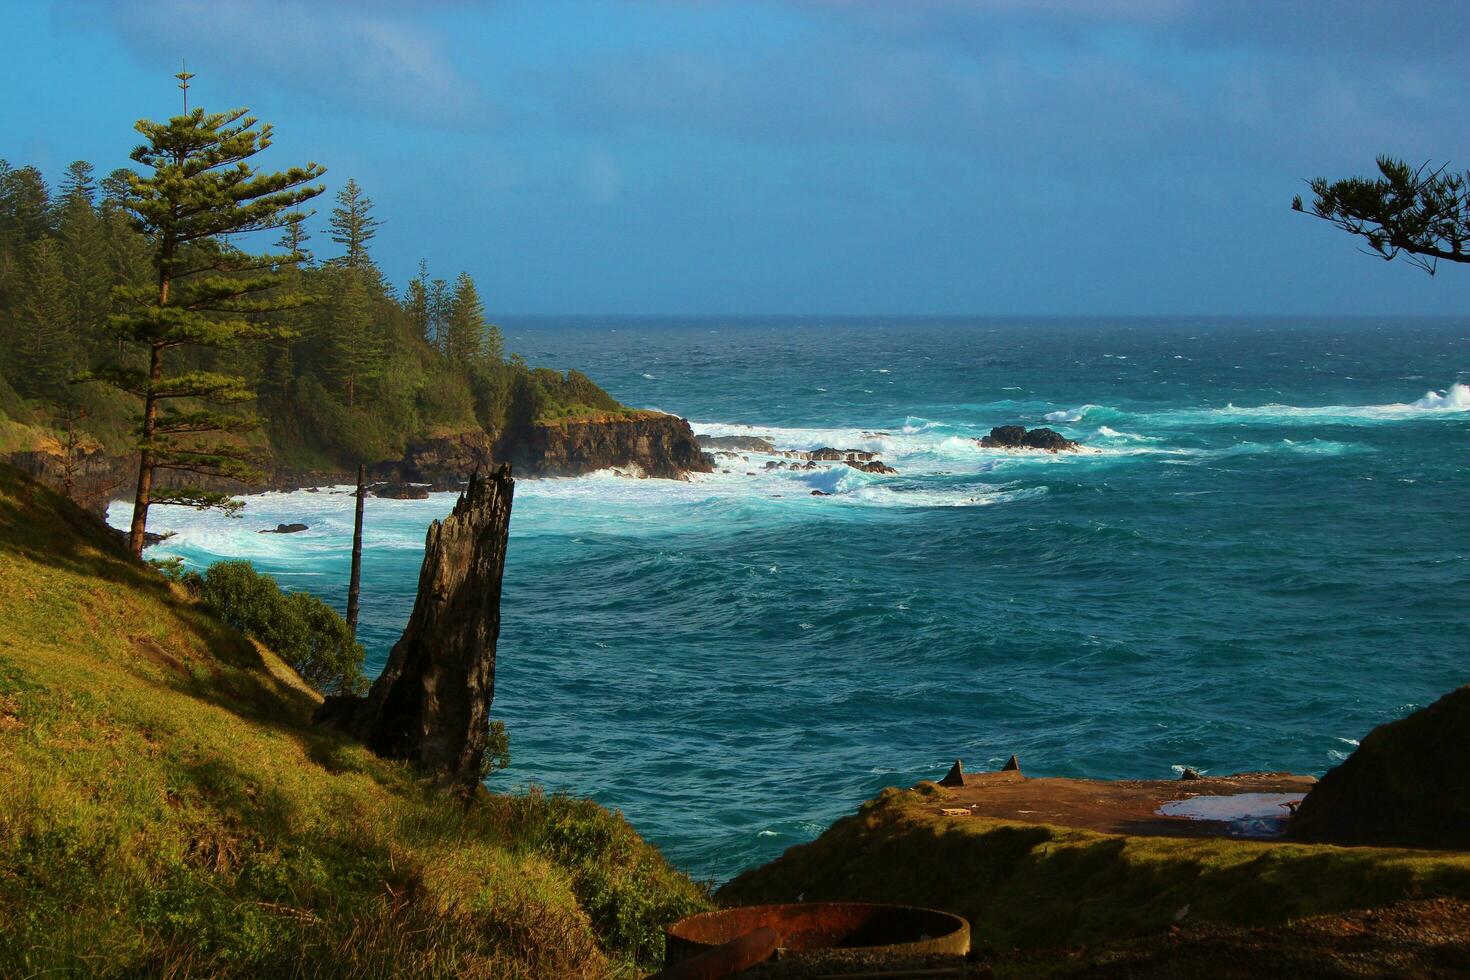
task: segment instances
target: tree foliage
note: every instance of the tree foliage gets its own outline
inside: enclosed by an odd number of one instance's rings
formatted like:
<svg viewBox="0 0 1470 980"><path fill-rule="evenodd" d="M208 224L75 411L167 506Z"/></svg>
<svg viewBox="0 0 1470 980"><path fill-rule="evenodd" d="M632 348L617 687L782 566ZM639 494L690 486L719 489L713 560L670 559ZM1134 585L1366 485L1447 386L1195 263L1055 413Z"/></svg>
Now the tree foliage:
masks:
<svg viewBox="0 0 1470 980"><path fill-rule="evenodd" d="M253 256L233 246L226 237L281 227L300 215L294 209L325 189L313 183L325 170L314 163L273 173L262 172L247 162L271 145L272 128L241 109L211 114L199 108L161 123L141 119L135 127L145 140L129 156L152 173L147 177L132 175L122 206L132 217L135 229L150 237L156 286L118 286L112 295L120 308L108 320L121 340L142 350L147 364L105 363L87 375L142 400L138 432L139 472L129 544L135 556L141 556L148 511L153 502L231 509L231 496L193 484L155 490L154 473L161 469L247 481L258 476L250 449L236 441L205 436L241 434L261 424L256 417L227 409L255 397L242 376L213 369L169 369L167 354L183 349L230 348L244 341L280 337L286 330L268 316L301 305L304 296L282 292L276 256Z"/></svg>
<svg viewBox="0 0 1470 980"><path fill-rule="evenodd" d="M324 694L362 694L368 686L363 671L364 651L341 616L322 600L306 592L284 593L271 576L258 572L246 561L224 561L210 566L202 577L196 573L186 575L184 583L214 609L228 623L274 650L306 681Z"/></svg>
<svg viewBox="0 0 1470 980"><path fill-rule="evenodd" d="M208 490L246 485L227 478L253 478L265 456L290 467L346 469L400 457L407 444L430 433L481 428L494 432L587 412L620 412L621 406L582 374L531 368L521 357L505 357L503 336L490 320L479 285L467 274L436 276L423 261L399 298L373 259L379 225L364 189L351 181L326 224L340 253L319 258L310 249L312 216L301 208L320 169L310 166L276 174L255 172L245 151L266 149L270 132L240 111L213 116L197 111L164 123L140 123L146 143L134 153L135 169L121 168L97 179L92 166L79 160L58 175L55 194L38 168L0 163L0 411L116 454L147 451L161 478L149 486L149 499L221 504L232 498L200 488L181 492L171 485L203 482ZM151 394L155 410L152 430L145 437L139 417ZM87 367L103 385L67 384ZM273 240L275 254L255 254L246 244Z"/></svg>
<svg viewBox="0 0 1470 980"><path fill-rule="evenodd" d="M1378 177L1355 177L1334 181L1318 177L1307 182L1315 198L1309 212L1366 241L1368 252L1389 261L1402 254L1413 264L1433 275L1440 260L1462 263L1470 262L1470 173L1458 174L1445 167L1433 168L1428 163L1415 167L1399 159L1385 156L1377 158ZM1307 211L1299 195L1292 202L1293 210Z"/></svg>

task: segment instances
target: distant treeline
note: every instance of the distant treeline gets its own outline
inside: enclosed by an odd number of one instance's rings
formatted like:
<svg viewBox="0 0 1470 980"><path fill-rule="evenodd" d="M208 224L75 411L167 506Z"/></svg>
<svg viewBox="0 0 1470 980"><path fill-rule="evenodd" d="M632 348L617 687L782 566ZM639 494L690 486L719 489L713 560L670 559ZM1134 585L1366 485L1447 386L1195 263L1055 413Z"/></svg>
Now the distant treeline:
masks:
<svg viewBox="0 0 1470 980"><path fill-rule="evenodd" d="M293 337L177 351L179 368L240 376L256 399L252 410L269 421L262 433L248 437L283 462L306 466L345 466L395 457L418 435L451 429L507 430L539 420L622 410L618 403L583 374L530 368L518 355L506 357L501 331L487 321L484 303L471 276L461 272L453 281L431 277L424 262L401 292L385 278L371 256L379 225L371 201L354 181L346 182L327 221L332 257L317 258L304 220L285 225L275 246L288 258L275 270L284 273L282 289L306 294L312 302L273 316ZM130 290L157 287L152 243L129 210L130 172L122 168L98 180L90 163L73 162L54 191L37 168L0 162L0 451L19 448L31 426L79 431L110 450L129 451L138 410L136 400L106 385L75 383L80 373L113 367L147 368L136 346L120 343L109 323Z"/></svg>

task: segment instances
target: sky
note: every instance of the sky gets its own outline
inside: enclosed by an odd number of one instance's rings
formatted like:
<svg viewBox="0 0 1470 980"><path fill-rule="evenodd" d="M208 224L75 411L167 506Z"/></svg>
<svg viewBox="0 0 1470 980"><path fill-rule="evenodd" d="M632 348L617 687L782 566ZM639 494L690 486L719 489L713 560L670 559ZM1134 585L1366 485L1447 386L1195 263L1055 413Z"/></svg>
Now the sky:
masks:
<svg viewBox="0 0 1470 980"><path fill-rule="evenodd" d="M1306 177L1366 174L1379 153L1469 168L1470 2L1426 0L1410 5L1371 0L986 0L240 0L0 0L7 36L1 68L0 158L40 166L55 183L70 160L86 158L104 172L127 163L135 120L176 113L180 59L196 74L190 99L210 110L247 105L277 132L263 167L318 161L330 171L312 228L318 256L335 254L324 228L332 194L351 176L374 201L381 227L373 256L400 285L423 259L438 278L470 271L494 314L815 314L1060 315L1463 314L1470 310L1470 267L1442 267L1437 277L1360 254L1354 238L1288 207Z"/></svg>

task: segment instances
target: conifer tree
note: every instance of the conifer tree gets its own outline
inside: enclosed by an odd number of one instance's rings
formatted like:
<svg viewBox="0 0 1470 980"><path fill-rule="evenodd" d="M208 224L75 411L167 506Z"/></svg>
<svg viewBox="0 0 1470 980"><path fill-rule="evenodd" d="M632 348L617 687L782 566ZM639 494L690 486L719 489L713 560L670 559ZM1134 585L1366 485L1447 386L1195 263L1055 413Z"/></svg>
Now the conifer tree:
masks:
<svg viewBox="0 0 1470 980"><path fill-rule="evenodd" d="M94 167L85 160L72 161L67 170L67 174L62 183L62 200L64 205L75 200L84 201L89 207L94 203L96 184L93 178Z"/></svg>
<svg viewBox="0 0 1470 980"><path fill-rule="evenodd" d="M68 284L71 310L70 332L76 343L89 352L94 352L105 346L104 327L110 308L110 292L114 277L109 258L108 243L103 219L93 207L89 165L79 160L71 166L58 222L57 239Z"/></svg>
<svg viewBox="0 0 1470 980"><path fill-rule="evenodd" d="M305 230L304 223L309 214L304 212L297 214L285 222L283 233L275 244L286 252L283 264L295 268L312 265L313 256L306 243L312 236Z"/></svg>
<svg viewBox="0 0 1470 980"><path fill-rule="evenodd" d="M430 344L434 344L433 325L431 318L430 281L428 277L426 260L420 259L417 276L409 282L407 292L403 305L416 334Z"/></svg>
<svg viewBox="0 0 1470 980"><path fill-rule="evenodd" d="M291 209L322 192L322 186L311 184L325 169L313 163L275 173L262 173L247 161L271 145L272 128L240 109L210 115L198 108L163 123L141 120L135 126L145 140L130 156L152 174L131 177L126 206L139 230L153 239L154 287L117 287L113 298L123 309L109 319L119 335L147 355L146 371L119 364L98 367L90 376L141 398L143 409L138 431L139 471L129 543L133 555L141 556L149 507L154 501L230 509L239 505L227 495L194 487L155 490L155 470L164 469L246 480L258 477L250 452L236 441L208 440L205 435L238 433L259 425L258 418L216 409L248 400L252 395L237 375L199 370L169 371L166 362L174 352L236 346L240 341L278 335L282 328L269 322L269 315L301 305L305 297L279 290L278 256L250 256L226 243L224 236L281 227L296 215Z"/></svg>
<svg viewBox="0 0 1470 980"><path fill-rule="evenodd" d="M60 250L51 238L43 237L30 246L25 264L25 287L13 328L12 362L16 369L12 374L16 389L29 397L55 397L63 390L72 373L74 346L70 335L71 309L68 284L62 262Z"/></svg>
<svg viewBox="0 0 1470 980"><path fill-rule="evenodd" d="M442 354L446 349L447 323L452 305L451 291L448 282L442 279L435 279L430 282L428 289L428 315L431 333L435 344Z"/></svg>
<svg viewBox="0 0 1470 980"><path fill-rule="evenodd" d="M355 407L365 384L382 375L384 348L376 320L368 269L342 268L332 283L332 301L329 314L327 371L341 387L348 407Z"/></svg>
<svg viewBox="0 0 1470 980"><path fill-rule="evenodd" d="M349 179L344 187L336 196L338 206L333 209L330 223L332 240L344 247L345 251L338 262L354 269L364 268L372 264L368 252L368 244L374 237L381 222L372 216L373 204L353 179Z"/></svg>
<svg viewBox="0 0 1470 980"><path fill-rule="evenodd" d="M497 363L503 358L503 343L499 330L486 322L484 306L473 280L467 273L461 273L456 282L450 299L445 331L444 351L451 364L464 368L483 363Z"/></svg>

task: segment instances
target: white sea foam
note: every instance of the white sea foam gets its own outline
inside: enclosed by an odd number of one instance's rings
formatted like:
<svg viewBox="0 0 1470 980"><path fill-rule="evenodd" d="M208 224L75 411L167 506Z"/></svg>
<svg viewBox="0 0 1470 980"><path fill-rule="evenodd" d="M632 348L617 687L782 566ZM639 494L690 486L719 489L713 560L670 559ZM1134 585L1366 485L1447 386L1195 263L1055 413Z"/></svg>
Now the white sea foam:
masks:
<svg viewBox="0 0 1470 980"><path fill-rule="evenodd" d="M1101 407L1093 404L1085 404L1077 408L1053 411L1045 414L1044 419L1051 422L1068 423L1081 422L1089 411Z"/></svg>

